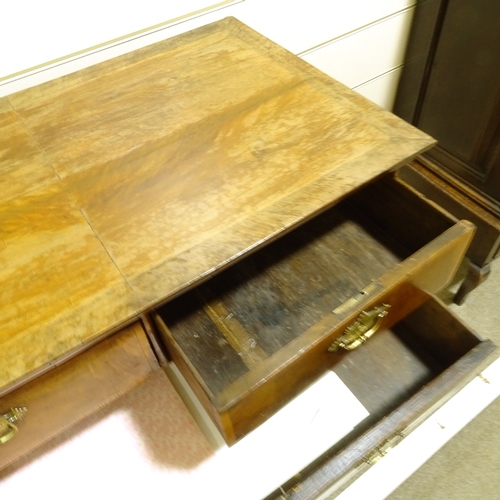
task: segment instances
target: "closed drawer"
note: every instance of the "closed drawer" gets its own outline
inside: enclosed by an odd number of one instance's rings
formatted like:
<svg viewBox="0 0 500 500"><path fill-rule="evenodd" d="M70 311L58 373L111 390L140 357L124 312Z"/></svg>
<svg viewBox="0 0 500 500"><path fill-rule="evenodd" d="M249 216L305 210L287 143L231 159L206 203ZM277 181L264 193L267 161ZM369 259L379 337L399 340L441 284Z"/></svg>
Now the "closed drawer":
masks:
<svg viewBox="0 0 500 500"><path fill-rule="evenodd" d="M155 316L162 336L172 357L229 444L234 443L264 421L316 378L342 360L348 350L334 343L357 319L362 311L369 313L357 323L358 334L372 335L376 329L388 328L406 316L449 282L460 262L474 231L472 223L458 222L390 175L360 190L342 202L270 245L243 260L200 286L158 309ZM370 313L377 307L386 307L384 314Z"/></svg>
<svg viewBox="0 0 500 500"><path fill-rule="evenodd" d="M11 408L27 407L24 421L15 424L18 428L18 433L11 439L0 446L0 469L12 463L25 454L42 444L85 417L114 400L142 382L158 365L143 328L140 322L136 322L93 347L0 399L0 414L6 412Z"/></svg>

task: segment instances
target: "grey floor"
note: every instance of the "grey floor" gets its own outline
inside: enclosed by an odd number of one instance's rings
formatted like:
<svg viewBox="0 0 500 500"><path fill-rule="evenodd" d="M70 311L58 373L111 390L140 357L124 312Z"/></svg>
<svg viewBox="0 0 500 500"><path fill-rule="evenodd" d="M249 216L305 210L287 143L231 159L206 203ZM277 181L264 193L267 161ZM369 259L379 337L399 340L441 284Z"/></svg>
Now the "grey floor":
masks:
<svg viewBox="0 0 500 500"><path fill-rule="evenodd" d="M451 440L421 468L387 498L389 500L444 500L500 500L500 397ZM463 275L464 266L453 284L440 296L454 312L482 337L492 339L500 348L500 259L496 258L492 265L492 271L488 279L470 294L462 306L450 303L452 294Z"/></svg>

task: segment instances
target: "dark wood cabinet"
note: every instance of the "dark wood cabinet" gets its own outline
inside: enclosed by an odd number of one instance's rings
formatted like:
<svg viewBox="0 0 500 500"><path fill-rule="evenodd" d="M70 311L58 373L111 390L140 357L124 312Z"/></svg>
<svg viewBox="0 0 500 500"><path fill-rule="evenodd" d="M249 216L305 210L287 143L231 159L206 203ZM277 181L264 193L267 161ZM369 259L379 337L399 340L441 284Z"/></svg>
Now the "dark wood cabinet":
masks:
<svg viewBox="0 0 500 500"><path fill-rule="evenodd" d="M483 0L476 2L461 0L433 0L418 3L407 52L407 65L402 75L394 112L437 139L438 146L429 151L422 160L405 170L402 175L417 188L459 216L473 220L479 229L469 251L470 272L455 299L459 304L470 291L488 275L490 262L498 252L500 244L500 63L500 3L496 0Z"/></svg>

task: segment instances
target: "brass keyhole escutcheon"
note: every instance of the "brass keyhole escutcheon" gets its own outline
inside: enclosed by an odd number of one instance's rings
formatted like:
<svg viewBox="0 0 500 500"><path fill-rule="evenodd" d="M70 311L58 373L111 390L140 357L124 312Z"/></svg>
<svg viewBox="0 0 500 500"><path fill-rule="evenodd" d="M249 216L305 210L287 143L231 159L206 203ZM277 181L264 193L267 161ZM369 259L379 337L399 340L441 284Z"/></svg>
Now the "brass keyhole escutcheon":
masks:
<svg viewBox="0 0 500 500"><path fill-rule="evenodd" d="M0 444L4 444L11 440L15 436L18 431L17 426L13 423L22 419L24 415L28 408L22 407L12 408L6 413L0 416Z"/></svg>
<svg viewBox="0 0 500 500"><path fill-rule="evenodd" d="M365 342L378 331L382 323L383 318L387 316L390 306L389 304L381 304L368 311L362 311L354 323L346 328L343 335L334 341L328 349L329 352L335 352L341 349L349 350L354 350Z"/></svg>

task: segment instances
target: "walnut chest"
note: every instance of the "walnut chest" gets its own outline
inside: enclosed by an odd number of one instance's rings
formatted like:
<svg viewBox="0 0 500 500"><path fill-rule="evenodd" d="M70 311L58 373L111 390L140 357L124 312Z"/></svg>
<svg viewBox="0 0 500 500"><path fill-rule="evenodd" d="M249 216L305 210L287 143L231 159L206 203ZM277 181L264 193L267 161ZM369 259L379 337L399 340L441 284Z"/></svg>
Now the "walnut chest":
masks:
<svg viewBox="0 0 500 500"><path fill-rule="evenodd" d="M393 396L391 407L418 392L421 385L452 367L463 356L473 356L473 363L440 392L440 401L484 363L494 348L463 327L433 295L451 280L475 231L471 222L458 221L397 178L398 168L434 144L434 140L333 80L234 19L229 18L0 100L0 163L4 195L0 205L1 262L0 409L29 407L17 437L13 414L4 418L3 465L143 380L153 370L170 361L177 364L228 443L239 440L333 366L341 370L347 358L367 369L371 362L397 370L410 353L424 351L434 366L428 377L418 377ZM47 404L63 406L59 420L41 425ZM354 373L345 377L371 393L369 375L362 384ZM82 404L64 405L70 393Z"/></svg>

